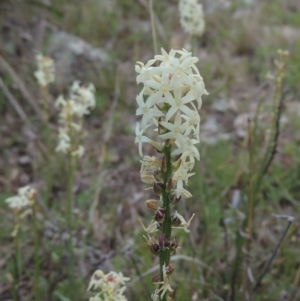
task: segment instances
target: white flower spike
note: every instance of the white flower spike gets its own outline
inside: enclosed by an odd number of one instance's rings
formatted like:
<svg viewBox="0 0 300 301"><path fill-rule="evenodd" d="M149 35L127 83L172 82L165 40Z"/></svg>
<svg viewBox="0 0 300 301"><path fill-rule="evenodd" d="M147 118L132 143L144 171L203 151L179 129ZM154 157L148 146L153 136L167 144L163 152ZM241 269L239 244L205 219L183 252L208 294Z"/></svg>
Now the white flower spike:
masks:
<svg viewBox="0 0 300 301"><path fill-rule="evenodd" d="M193 35L201 36L203 33L205 28L205 24L203 10L201 3L200 5L197 0L180 0L179 3L179 7L180 21L181 25L184 30L185 31L190 34Z"/></svg>
<svg viewBox="0 0 300 301"><path fill-rule="evenodd" d="M84 115L90 114L90 110L94 108L96 103L95 100L95 89L93 84L90 84L87 86L80 85L79 81L75 81L72 86L70 90L70 95L68 99L66 99L62 96L59 96L55 104L56 108L60 109L60 114L59 114L61 126L59 130L59 142L55 150L57 152L61 152L65 154L69 154L74 157L82 157L84 153L84 147L80 145L82 132L82 124Z"/></svg>
<svg viewBox="0 0 300 301"><path fill-rule="evenodd" d="M55 81L55 72L54 63L52 59L50 57L41 55L42 54L38 54L36 57L38 65L38 69L34 74L40 86L44 87Z"/></svg>
<svg viewBox="0 0 300 301"><path fill-rule="evenodd" d="M189 234L189 227L194 215L187 221L176 211L172 215L170 211L182 198L191 198L191 193L183 187L188 184L188 180L193 174L192 170L196 161L200 159L200 155L196 146L199 142L200 118L198 111L202 104L202 96L207 94L203 80L196 66L198 59L186 50L172 50L168 53L161 48L161 55L157 55L145 64L138 62L135 69L138 73L137 82L143 85L141 92L136 98L138 106L136 115L141 116L141 122L136 124L135 134L140 156L143 156L143 143L152 144L160 154L160 159L155 156L144 156L140 172L141 180L152 187L149 187L159 196L159 200L150 200L146 201L147 208L154 212L154 218L147 227L139 220L146 234L145 238L151 252L160 257L160 273L153 276L152 281L155 286L155 290L151 297L153 301L158 301L163 299L170 300L174 298L175 292L170 285L169 278L175 268L164 264L170 260L170 254L174 254L179 247L176 237L172 239L171 234L172 228L181 229ZM156 232L161 232L157 236Z"/></svg>

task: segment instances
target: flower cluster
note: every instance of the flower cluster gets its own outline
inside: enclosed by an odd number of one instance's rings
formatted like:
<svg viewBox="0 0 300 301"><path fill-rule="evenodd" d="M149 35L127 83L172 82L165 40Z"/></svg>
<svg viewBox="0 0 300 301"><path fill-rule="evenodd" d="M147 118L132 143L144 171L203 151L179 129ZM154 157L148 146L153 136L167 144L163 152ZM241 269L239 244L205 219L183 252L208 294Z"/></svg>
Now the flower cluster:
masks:
<svg viewBox="0 0 300 301"><path fill-rule="evenodd" d="M51 83L55 81L55 72L54 63L52 59L50 57L41 55L42 54L38 54L36 57L38 65L38 69L34 74L40 86L44 87Z"/></svg>
<svg viewBox="0 0 300 301"><path fill-rule="evenodd" d="M102 270L97 270L93 275L89 285L88 290L98 291L95 296L88 299L91 301L103 301L101 300L110 301L126 301L127 299L123 294L126 289L125 285L125 281L129 281L131 278L124 277L122 273L110 272L108 274L104 274Z"/></svg>
<svg viewBox="0 0 300 301"><path fill-rule="evenodd" d="M135 142L139 144L139 154L143 157L142 147L142 143L149 143L155 147L158 151L162 151L165 146L172 145L172 151L171 153L173 169L172 182L173 191L175 198L192 196L183 187L183 183L188 184L188 178L194 174L190 172L193 168L195 163L195 159L200 160L199 152L195 145L199 142L199 129L200 117L194 102L198 103L198 109L200 109L202 102L202 95L208 94L205 88L203 80L195 64L199 60L185 50L179 51L171 50L169 54L162 48L162 55L157 55L145 65L139 61L136 66L136 70L139 74L137 77L137 83L142 83L144 87L136 99L139 106L135 114L142 116L141 124L137 123L136 128L136 137ZM146 156L143 159L141 172L142 176L142 180L147 178L149 184L155 185L157 182L154 177L149 176L152 173L158 175L165 163L160 161L154 157ZM157 132L159 141L155 141L146 136L146 132L152 128L153 132ZM158 67L153 65L157 62L161 63Z"/></svg>
<svg viewBox="0 0 300 301"><path fill-rule="evenodd" d="M200 5L197 0L180 0L179 2L179 6L180 22L183 29L188 33L192 35L194 35L201 36L203 33L205 28L205 24L203 10L201 3Z"/></svg>
<svg viewBox="0 0 300 301"><path fill-rule="evenodd" d="M21 226L21 222L27 215L32 213L32 208L34 207L35 203L36 194L36 190L30 186L26 186L18 189L18 194L15 196L9 197L4 201L8 204L9 208L13 209L15 221L15 225L13 230L11 234L15 238L18 234L19 230Z"/></svg>
<svg viewBox="0 0 300 301"><path fill-rule="evenodd" d="M173 299L175 294L169 283L169 276L171 272L170 255L175 253L178 248L178 242L176 238L171 238L171 229L181 229L187 233L190 232L188 228L194 215L187 221L176 211L171 213L171 207L175 205L183 198L188 198L192 196L190 192L183 187L188 184L188 179L194 174L192 170L196 160L200 159L199 151L195 145L199 142L199 130L200 116L198 112L202 104L202 96L207 93L203 80L195 64L199 60L186 50L172 50L168 53L162 48L162 54L144 64L140 62L136 63L137 83L143 84L142 90L136 99L138 106L136 115L141 116L141 122L136 125L136 137L135 141L139 146L139 154L143 157L141 169L141 180L152 187L155 194L159 196L159 200L151 199L146 201L146 205L154 214L154 218L146 228L140 220L143 229L147 232L146 240L150 250L154 254L160 256L161 269L157 279L153 283L156 288L152 297L153 301L162 299L168 292L167 300ZM154 156L143 156L143 142L152 145L161 155L161 159ZM155 232L161 232L159 235L151 236ZM153 136L157 137L154 141Z"/></svg>
<svg viewBox="0 0 300 301"><path fill-rule="evenodd" d="M36 190L30 187L30 186L26 186L18 189L18 194L15 196L7 198L5 201L11 209L18 210L18 211L24 208L32 205L34 201L36 193Z"/></svg>
<svg viewBox="0 0 300 301"><path fill-rule="evenodd" d="M75 106L74 107L75 111L74 113L78 115L80 117L90 114L90 110L94 108L96 104L95 99L95 88L93 84L91 82L87 87L80 85L80 81L75 81L71 87L70 92L70 97L74 102Z"/></svg>
<svg viewBox="0 0 300 301"><path fill-rule="evenodd" d="M56 148L56 152L69 153L73 156L81 157L84 153L84 149L82 145L80 145L80 140L82 128L82 124L84 115L90 114L90 110L95 107L95 95L94 97L95 89L92 84L86 87L81 85L76 80L73 84L70 90L70 97L66 100L63 96L59 96L56 102L56 107L60 109L60 120L61 126L59 130L59 143Z"/></svg>

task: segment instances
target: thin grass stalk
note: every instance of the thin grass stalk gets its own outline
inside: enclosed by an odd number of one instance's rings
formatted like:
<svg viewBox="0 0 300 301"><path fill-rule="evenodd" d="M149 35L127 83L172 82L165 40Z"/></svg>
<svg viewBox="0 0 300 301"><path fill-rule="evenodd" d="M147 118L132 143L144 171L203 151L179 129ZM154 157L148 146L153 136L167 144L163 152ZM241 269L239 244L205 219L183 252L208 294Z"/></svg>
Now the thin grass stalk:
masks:
<svg viewBox="0 0 300 301"><path fill-rule="evenodd" d="M15 227L16 232L14 236L14 250L15 254L14 267L14 276L13 291L14 301L18 301L18 292L20 279L21 271L21 262L20 243L20 239L19 230L21 221L20 220L19 212L16 212L15 210L15 220L16 224Z"/></svg>
<svg viewBox="0 0 300 301"><path fill-rule="evenodd" d="M275 86L273 101L273 122L271 130L271 135L267 147L266 151L263 158L260 171L258 176L257 183L255 190L255 193L257 193L260 187L263 177L267 173L276 153L277 147L277 142L279 134L280 128L280 119L282 110L283 102L289 90L283 91L283 80L285 77L285 69L288 57L289 57L289 51L279 50L277 52L280 58L279 60L275 60L274 63L277 69L275 76L273 78Z"/></svg>
<svg viewBox="0 0 300 301"><path fill-rule="evenodd" d="M291 295L288 301L293 301L296 295L300 288L300 264L299 266L293 283L293 288L291 294Z"/></svg>
<svg viewBox="0 0 300 301"><path fill-rule="evenodd" d="M247 238L244 252L246 256L245 268L243 272L243 289L244 299L247 300L247 296L249 293L249 284L248 270L250 267L249 258L251 250L252 239L253 219L254 197L253 185L254 179L254 172L253 149L253 134L251 122L249 118L248 123L248 149L249 161L248 159L249 165L248 167L249 171L249 184L248 191L247 214Z"/></svg>
<svg viewBox="0 0 300 301"><path fill-rule="evenodd" d="M47 124L47 123L49 119L49 114L48 109L49 111L48 104L48 91L47 86L42 86L40 87L41 91L42 98L43 110L43 115L45 123Z"/></svg>
<svg viewBox="0 0 300 301"><path fill-rule="evenodd" d="M284 231L271 256L269 260L262 273L259 277L254 286L252 290L252 295L255 293L260 284L262 280L265 276L269 270L274 259L288 231L294 220L295 219L291 217L289 218L288 219L288 223Z"/></svg>
<svg viewBox="0 0 300 301"><path fill-rule="evenodd" d="M223 219L222 225L224 230L224 240L225 258L225 264L226 262L225 270L226 284L230 284L230 278L229 280L230 275L229 268L229 260L228 256L229 252L228 233L227 224L226 224ZM226 301L229 301L231 297L231 289L228 289L228 291L226 297Z"/></svg>
<svg viewBox="0 0 300 301"><path fill-rule="evenodd" d="M20 259L21 261L20 255L19 236L18 234L17 234L14 240L15 255L15 259L14 264L15 265L14 270L15 273L14 278L13 291L14 297L14 301L18 301L18 293L20 278L21 268Z"/></svg>
<svg viewBox="0 0 300 301"><path fill-rule="evenodd" d="M191 49L192 53L195 53L196 37L196 36L197 35L193 34L191 36Z"/></svg>
<svg viewBox="0 0 300 301"><path fill-rule="evenodd" d="M71 154L69 151L67 161L68 159L68 175L67 196L67 225L69 236L67 242L68 251L69 257L68 269L68 273L70 288L70 295L72 298L74 290L74 253L72 241L74 240L72 239L73 225L72 211L73 205L73 192L74 176L73 159Z"/></svg>
<svg viewBox="0 0 300 301"><path fill-rule="evenodd" d="M270 139L268 154L269 155L264 161L265 165L262 165L257 182L256 192L259 190L262 180L264 176L268 171L272 162L277 151L277 143L280 132L280 119L283 107L283 102L285 98L289 91L287 90L285 91L284 91L280 99L276 108L275 116L272 139Z"/></svg>
<svg viewBox="0 0 300 301"><path fill-rule="evenodd" d="M200 192L199 198L202 202L203 203L201 213L201 219L204 225L205 229L207 229L207 226L209 222L209 219L207 215L207 210L205 210L209 207L207 205L207 201L209 198L207 195L206 188L207 188L205 184L204 183L204 179L206 176L205 172L205 168L200 172L200 168L197 168L196 171L195 176L196 174L197 178L195 182L198 183L199 187L198 191ZM208 236L206 232L206 230L203 237L201 240L201 248L200 246L201 252L201 257L206 258L206 252L208 240L207 238ZM201 161L204 166L206 165L207 155L206 148L202 148L202 157Z"/></svg>
<svg viewBox="0 0 300 301"><path fill-rule="evenodd" d="M48 95L48 90L47 86L41 86L40 88L42 97L43 107L43 114L45 125L46 145L47 152L47 156L46 161L47 161L46 176L46 184L45 199L47 204L49 204L49 200L50 192L52 184L51 162L51 151L52 147L51 142L51 134L49 124L49 116Z"/></svg>
<svg viewBox="0 0 300 301"><path fill-rule="evenodd" d="M74 145L73 150L78 149L82 142L83 138L82 132L81 130L79 134L78 132L78 137L75 141L75 137L73 137L74 139ZM80 157L76 156L74 158L73 170L76 171L79 166L79 158ZM83 119L81 116L78 121L79 128L82 129L83 125Z"/></svg>
<svg viewBox="0 0 300 301"><path fill-rule="evenodd" d="M153 0L149 0L149 7L150 13L151 25L152 35L154 51L155 55L157 52L157 38L155 24L154 17L153 4Z"/></svg>
<svg viewBox="0 0 300 301"><path fill-rule="evenodd" d="M36 204L34 203L32 207L33 211L33 215L32 219L33 223L34 239L34 278L33 285L34 297L36 301L39 301L39 285L38 281L39 277L39 266L40 268L39 261L39 242L38 231L36 214L37 212Z"/></svg>
<svg viewBox="0 0 300 301"><path fill-rule="evenodd" d="M67 186L67 213L66 211L67 217L67 225L69 236L67 243L68 245L69 262L68 269L68 274L70 285L70 289L71 297L73 292L74 282L74 268L73 270L74 262L74 252L72 243L73 221L72 215L73 205L73 196L74 174L75 171L73 161L72 152L74 141L74 137L72 129L72 116L70 115L68 119L68 126L71 144L72 146L67 155L67 169L68 167L67 177L68 181Z"/></svg>
<svg viewBox="0 0 300 301"><path fill-rule="evenodd" d="M254 207L256 204L256 198L262 183L263 178L268 171L276 153L278 140L280 129L280 120L284 98L286 97L287 91L282 93L282 83L284 76L284 67L285 65L284 60L282 62L278 61L275 64L278 70L274 79L275 83L275 88L273 100L273 116L270 139L269 139L266 150L262 159L260 165L256 178L254 176L255 172L254 167L253 155L257 140L256 128L257 126L257 120L260 108L260 104L258 105L255 122L255 130L248 129L249 149L249 184L248 199L247 222L247 239L245 247L245 251L246 255L250 255L251 249L253 214ZM248 271L249 267L246 261L246 268L243 274L243 287L244 297L248 301L250 297L249 292L249 280ZM282 51L277 51L282 57L283 60L285 55ZM252 139L255 140L255 144L252 143Z"/></svg>
<svg viewBox="0 0 300 301"><path fill-rule="evenodd" d="M132 254L130 254L127 256L133 267L136 272L137 275L144 289L147 293L147 295L151 295L151 292L149 287L145 281L143 276L140 270L139 266L137 262Z"/></svg>
<svg viewBox="0 0 300 301"><path fill-rule="evenodd" d="M236 293L236 289L237 287L240 283L240 268L241 264L243 261L243 251L244 239L241 234L240 231L236 231L236 236L235 245L236 253L234 262L232 266L231 281L231 301L235 301Z"/></svg>

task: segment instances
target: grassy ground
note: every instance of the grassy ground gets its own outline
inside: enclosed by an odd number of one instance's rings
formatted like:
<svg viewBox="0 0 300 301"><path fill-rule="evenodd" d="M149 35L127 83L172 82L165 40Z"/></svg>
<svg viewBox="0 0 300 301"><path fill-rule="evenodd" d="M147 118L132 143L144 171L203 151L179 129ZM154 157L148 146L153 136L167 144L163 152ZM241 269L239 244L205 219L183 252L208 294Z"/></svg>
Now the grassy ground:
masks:
<svg viewBox="0 0 300 301"><path fill-rule="evenodd" d="M18 187L31 184L38 190L38 223L41 273L39 281L41 299L49 301L87 300L89 296L86 290L91 274L97 269L121 271L131 279L127 290L129 300L150 300L152 269L159 261L149 253L138 218L148 222L151 218L143 203L151 196L139 179L140 161L134 141L135 113L135 97L139 90L135 82L134 64L137 60L145 62L154 56L147 1L98 1L94 0L76 1L55 0L47 2L31 0L21 1L6 0L0 3L1 48L0 76L4 85L20 104L26 115L26 120L22 121L15 112L4 90L0 89L0 301L12 300L11 290L14 265L14 253L11 235L14 225L13 216L3 200L15 193ZM201 159L190 182L193 198L180 204L180 209L187 217L195 212L190 234L176 233L181 247L175 258L176 268L173 279L178 287L177 300L242 300L239 283L245 269L245 262L237 260L239 251L247 258L255 280L260 276L287 225L287 219L276 219L272 214L291 215L295 218L267 274L251 300L300 300L299 214L300 210L299 164L300 66L300 7L296 0L261 1L222 1L215 7L209 0L204 3L206 31L196 44L195 55L199 57L198 67L210 94L203 99L200 153ZM45 148L45 130L34 108L41 108L39 91L33 75L36 66L34 56L38 50L46 53L51 45L51 37L54 31L66 31L107 52L109 57L103 66L86 67L87 63L79 59L75 72L83 82L94 82L97 92L97 106L85 122L85 154L80 163L73 188L75 203L73 215L76 222L72 235L75 242L76 263L74 268L75 282L71 293L66 271L69 261L66 246L67 233L65 210L67 187L67 169L64 156L53 152L57 142L58 114L52 104L58 95L66 90L71 80L66 77L64 87L60 82L51 86L51 151ZM253 122L258 103L262 103L262 110L257 122L257 140L253 154L255 163L254 173L259 169L264 152L272 118L272 84L266 77L267 72L275 72L274 59L279 48L289 50L290 54L284 86L289 92L284 100L276 155L268 171L264 176L255 199L251 253L246 255L239 246L239 238L245 229L250 179L247 122L249 115ZM154 1L154 8L157 19L158 44L166 49L183 47L187 38L180 27L176 1ZM21 228L22 272L20 276L19 300L32 300L33 250L32 218L28 217ZM45 191L45 176L49 168L53 176L48 200ZM227 297L234 284L235 296ZM16 79L8 69L13 69L20 80ZM33 106L29 102L26 91L32 96ZM47 153L51 155L50 164L46 163ZM80 73L81 67L89 72Z"/></svg>

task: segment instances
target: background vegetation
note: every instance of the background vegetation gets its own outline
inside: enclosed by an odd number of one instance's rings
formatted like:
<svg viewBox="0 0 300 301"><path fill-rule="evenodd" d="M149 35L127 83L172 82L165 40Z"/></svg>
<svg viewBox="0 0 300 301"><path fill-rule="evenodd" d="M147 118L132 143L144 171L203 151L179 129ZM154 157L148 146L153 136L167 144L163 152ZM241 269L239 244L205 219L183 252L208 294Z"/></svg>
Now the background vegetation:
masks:
<svg viewBox="0 0 300 301"><path fill-rule="evenodd" d="M135 81L134 65L137 60L145 62L153 56L150 19L147 1L118 0L53 1L26 0L22 1L4 0L0 2L0 221L0 301L12 300L14 250L11 235L14 225L13 216L4 200L15 193L18 187L32 184L38 191L38 220L40 271L39 283L41 299L49 301L88 300L86 289L91 275L96 269L121 271L131 279L127 291L129 300L149 300L152 289L151 278L157 259L149 255L138 218L150 219L143 202L150 197L139 177L140 163L134 136L137 87ZM199 57L198 67L210 94L204 98L201 113L201 160L196 169L196 175L189 184L194 197L181 204L181 211L190 216L195 213L189 237L177 232L181 247L176 258L177 300L242 300L238 288L238 282L245 269L245 256L256 281L261 274L287 225L286 219L276 219L271 213L295 217L270 270L259 285L252 300L300 300L300 234L299 230L300 194L300 121L300 5L297 0L207 1L203 1L206 23L205 34L197 40L194 56ZM93 82L96 88L97 107L86 120L84 145L87 151L80 163L73 189L75 203L73 213L76 222L73 233L67 233L65 207L67 191L67 168L64 155L53 152L57 143L58 113L54 106L55 99L62 93L66 93L70 84L77 79L85 83ZM255 199L251 252L238 259L239 237L244 233L251 168L249 162L249 134L247 127L249 118L255 128L252 154L255 159L253 174L259 167L272 126L273 84L265 75L275 72L274 60L279 48L289 50L290 56L287 64L283 90L288 90L281 109L280 126L276 155L262 181ZM179 26L178 1L153 1L159 45L167 49L184 47L187 37ZM51 150L45 147L45 126L41 121L41 96L33 74L36 69L35 55L40 51L56 60L57 80L50 88L50 108ZM34 300L32 293L33 258L34 254L31 216L22 223L21 235L22 265L18 300ZM76 262L74 269L75 282L71 292L67 272L69 258L65 243L70 235L73 239ZM15 110L11 99L16 99L26 118L21 118ZM48 170L53 176L47 192L45 176Z"/></svg>

